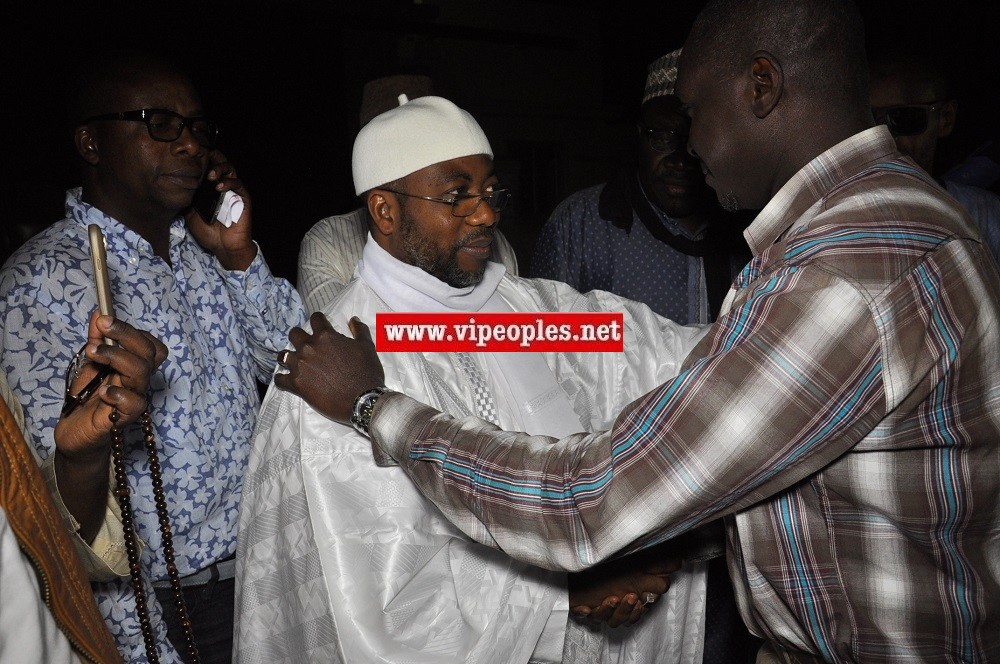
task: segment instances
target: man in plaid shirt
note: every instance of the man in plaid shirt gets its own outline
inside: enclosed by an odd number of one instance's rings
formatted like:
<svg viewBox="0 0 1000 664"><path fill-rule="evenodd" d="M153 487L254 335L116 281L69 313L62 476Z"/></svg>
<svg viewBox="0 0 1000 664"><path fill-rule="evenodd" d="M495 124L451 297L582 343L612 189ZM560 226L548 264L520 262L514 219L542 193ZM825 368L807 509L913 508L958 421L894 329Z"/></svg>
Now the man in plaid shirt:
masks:
<svg viewBox="0 0 1000 664"><path fill-rule="evenodd" d="M886 127L872 127L861 19L847 0L718 0L702 10L684 47L677 89L691 119L690 141L722 203L735 208L762 209L745 234L755 256L734 284L720 317L674 379L635 402L621 414L610 432L553 440L508 433L474 419L453 420L396 392L384 394L367 414L372 441L399 462L422 490L461 528L477 520L508 555L549 568L578 569L679 535L720 515L727 519L730 566L743 619L765 641L757 662L984 662L1000 660L1000 500L1000 275L969 216L924 172L898 152ZM355 325L356 340L346 339L314 316L312 337L293 329L292 372L278 383L294 389L330 417L347 420L356 396L382 379L366 327Z"/></svg>

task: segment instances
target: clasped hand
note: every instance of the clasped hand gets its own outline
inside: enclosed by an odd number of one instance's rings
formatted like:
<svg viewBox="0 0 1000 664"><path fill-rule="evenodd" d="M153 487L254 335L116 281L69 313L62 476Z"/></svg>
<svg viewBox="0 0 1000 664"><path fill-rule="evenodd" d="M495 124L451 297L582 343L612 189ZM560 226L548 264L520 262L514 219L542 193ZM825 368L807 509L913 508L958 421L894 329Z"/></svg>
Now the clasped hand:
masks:
<svg viewBox="0 0 1000 664"><path fill-rule="evenodd" d="M611 627L634 624L650 610L670 586L670 575L680 569L681 561L673 553L669 544L662 544L626 557L607 562L577 573L570 574L568 579L570 612L576 619L593 624L605 623Z"/></svg>

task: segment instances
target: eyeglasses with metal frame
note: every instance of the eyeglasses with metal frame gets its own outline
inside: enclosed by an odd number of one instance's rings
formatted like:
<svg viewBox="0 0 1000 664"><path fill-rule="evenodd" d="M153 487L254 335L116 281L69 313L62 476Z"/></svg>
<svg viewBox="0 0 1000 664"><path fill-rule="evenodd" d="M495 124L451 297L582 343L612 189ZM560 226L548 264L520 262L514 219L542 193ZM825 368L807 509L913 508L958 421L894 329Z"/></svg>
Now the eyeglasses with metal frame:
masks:
<svg viewBox="0 0 1000 664"><path fill-rule="evenodd" d="M913 136L922 134L928 127L930 113L942 107L944 99L926 104L914 104L885 107L872 108L872 112L875 119L876 125L886 125L893 136Z"/></svg>
<svg viewBox="0 0 1000 664"><path fill-rule="evenodd" d="M661 129L652 129L639 125L639 131L643 138L654 151L666 154L671 154L685 147L687 142L688 137L686 133L677 130Z"/></svg>
<svg viewBox="0 0 1000 664"><path fill-rule="evenodd" d="M501 188L495 189L487 194L460 194L447 198L415 195L410 193L379 187L379 189L398 195L451 205L453 216L462 218L470 216L475 213L482 201L486 201L489 206L494 212L499 213L504 209L511 197L511 190L507 188Z"/></svg>
<svg viewBox="0 0 1000 664"><path fill-rule="evenodd" d="M112 113L94 116L83 119L79 124L95 121L107 121L111 120L126 121L140 121L145 123L149 135L153 140L164 142L173 142L180 138L186 126L199 144L208 148L213 147L218 135L218 127L215 122L202 116L192 117L185 117L171 110L150 108L117 113Z"/></svg>

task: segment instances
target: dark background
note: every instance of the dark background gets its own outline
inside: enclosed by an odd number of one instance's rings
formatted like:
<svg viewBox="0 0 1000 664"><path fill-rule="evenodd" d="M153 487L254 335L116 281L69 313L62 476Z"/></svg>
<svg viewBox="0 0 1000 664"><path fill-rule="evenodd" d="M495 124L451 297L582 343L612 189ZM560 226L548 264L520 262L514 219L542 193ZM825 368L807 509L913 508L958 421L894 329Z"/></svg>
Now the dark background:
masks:
<svg viewBox="0 0 1000 664"><path fill-rule="evenodd" d="M501 179L514 188L515 197L501 227L514 246L525 273L538 229L556 204L573 191L603 181L629 159L633 125L649 61L681 45L702 1L589 3L564 0L481 1L477 0L407 0L160 3L128 2L37 4L4 9L1 113L4 120L1 204L7 227L38 227L62 218L64 190L78 184L78 166L61 113L62 76L79 57L105 49L142 46L172 57L195 81L208 113L221 124L220 146L237 168L255 199L254 233L275 273L293 280L301 235L320 218L355 208L349 161L364 82L379 76L408 72L431 75L437 94L448 97L477 117L492 142ZM993 136L997 107L996 28L987 18L987 3L959 2L932 5L890 0L859 3L867 21L869 42L887 39L917 40L955 63L960 104L958 128L941 152L943 165L962 157Z"/></svg>

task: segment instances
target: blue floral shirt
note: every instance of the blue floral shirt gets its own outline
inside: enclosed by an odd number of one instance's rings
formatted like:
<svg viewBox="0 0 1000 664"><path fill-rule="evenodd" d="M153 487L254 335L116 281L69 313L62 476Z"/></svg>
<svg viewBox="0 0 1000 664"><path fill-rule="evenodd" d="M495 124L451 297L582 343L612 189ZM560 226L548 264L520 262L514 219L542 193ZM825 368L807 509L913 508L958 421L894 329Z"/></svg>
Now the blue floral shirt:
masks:
<svg viewBox="0 0 1000 664"><path fill-rule="evenodd" d="M66 217L30 240L0 269L0 315L4 321L0 361L25 412L27 426L43 460L54 451L53 432L63 400L64 377L71 358L86 342L87 321L97 302L88 244L88 224L99 224L107 237L108 260L116 316L156 336L169 348L169 356L151 379L150 397L177 566L182 577L234 554L242 480L259 403L258 382L270 379L276 352L287 345L287 330L305 322L305 310L292 284L271 274L260 252L246 271L227 271L188 234L181 217L170 228L170 264L155 255L146 239L81 200L79 188L67 192ZM144 575L151 580L167 579L147 460L137 424L126 430L127 461L137 533L147 545L143 552ZM127 661L146 661L129 579L95 585L99 607ZM147 587L151 617L161 640L161 660L176 661L168 643L153 592Z"/></svg>

